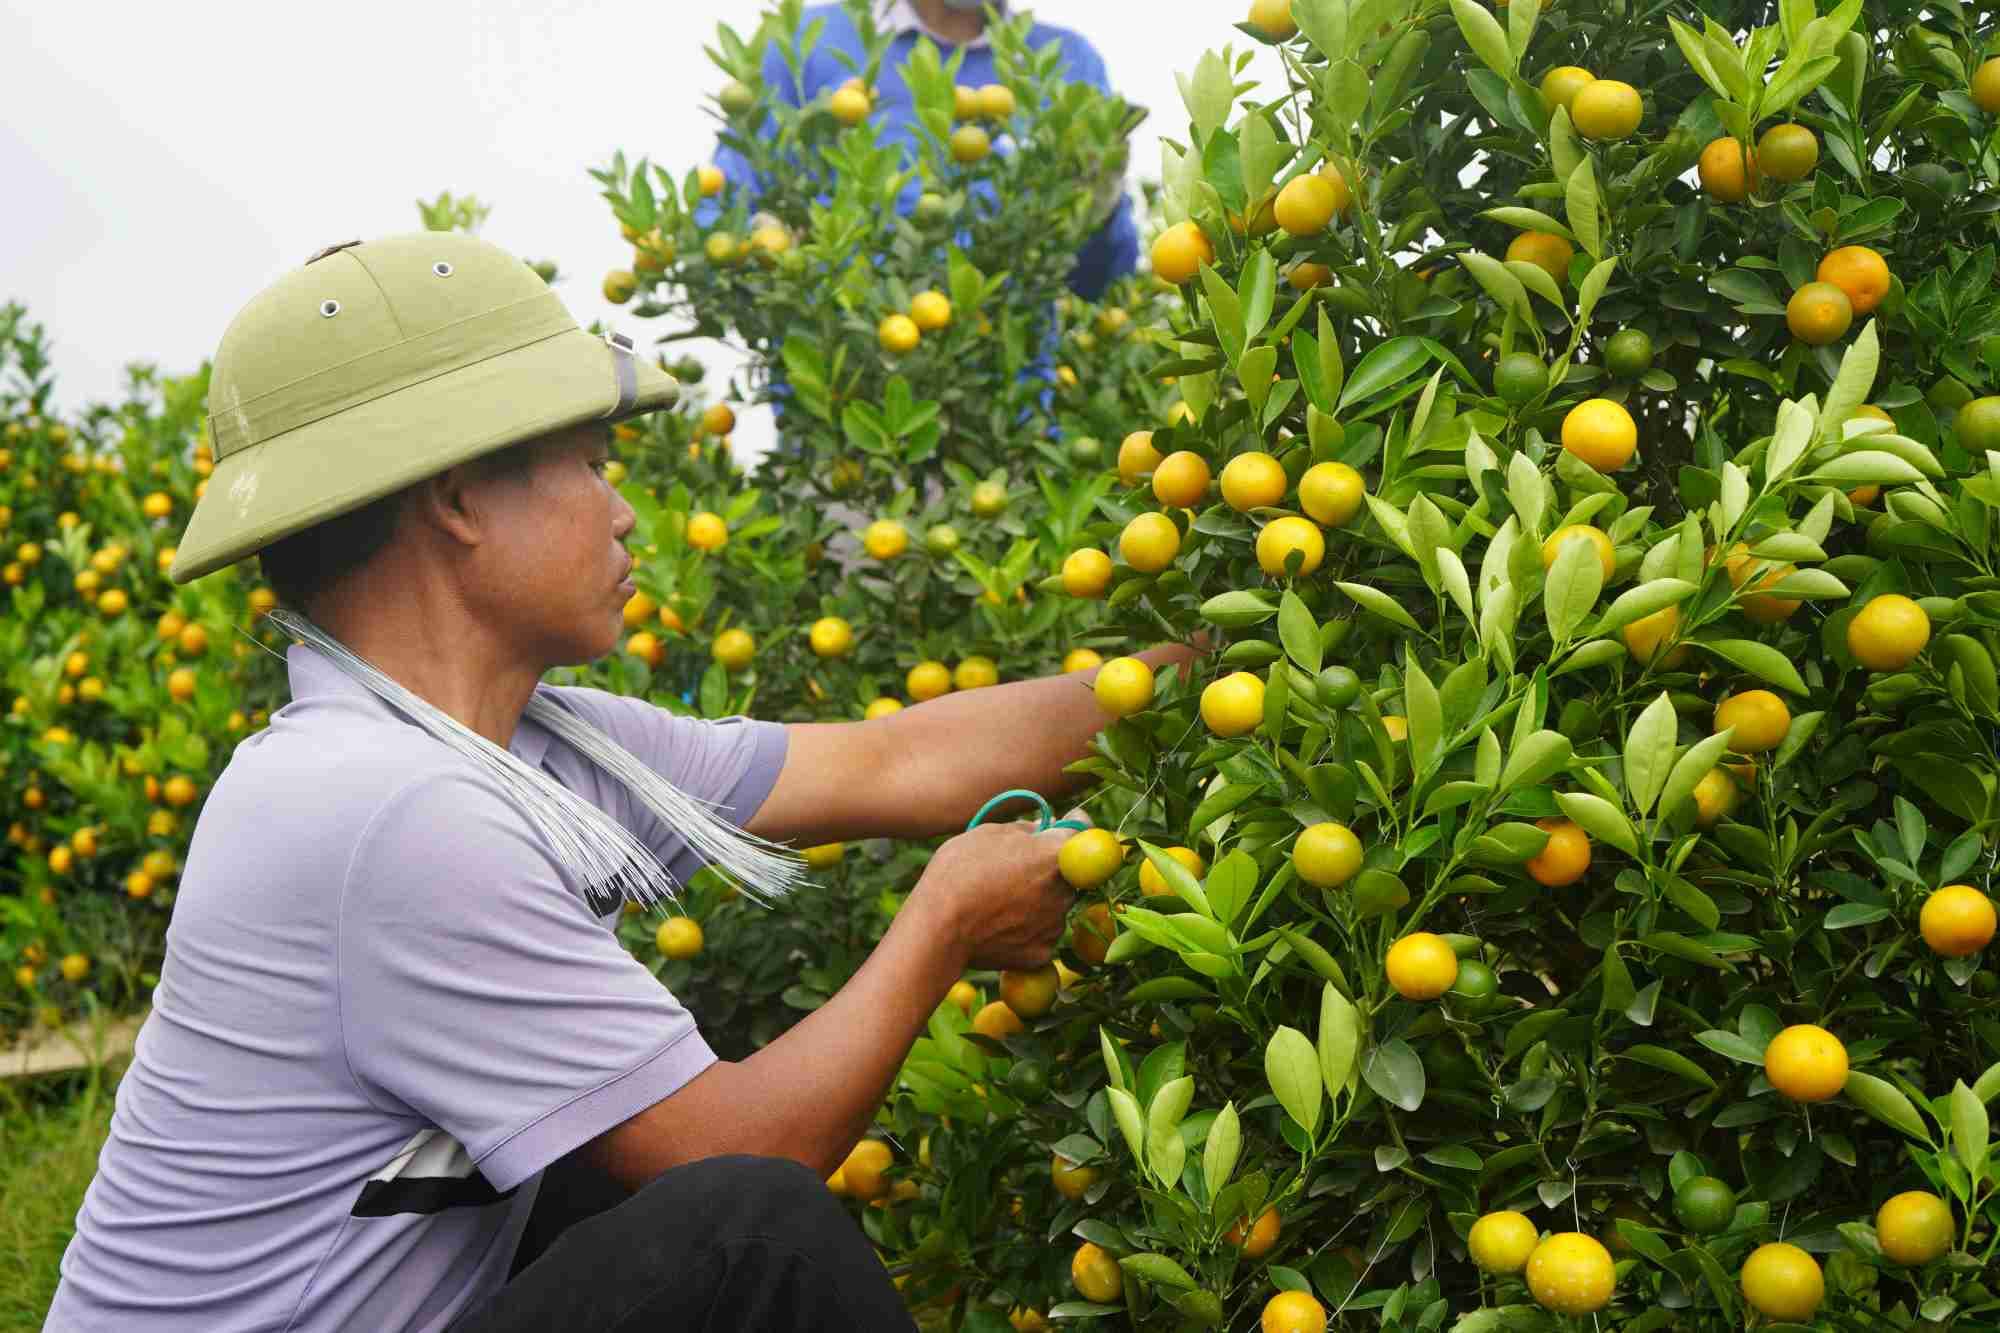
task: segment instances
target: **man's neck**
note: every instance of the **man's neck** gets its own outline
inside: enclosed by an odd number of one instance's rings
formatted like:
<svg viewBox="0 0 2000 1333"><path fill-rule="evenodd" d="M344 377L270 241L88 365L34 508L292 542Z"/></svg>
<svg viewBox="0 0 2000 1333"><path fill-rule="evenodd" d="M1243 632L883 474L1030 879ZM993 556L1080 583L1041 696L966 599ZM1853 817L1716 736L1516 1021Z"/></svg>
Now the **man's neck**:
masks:
<svg viewBox="0 0 2000 1333"><path fill-rule="evenodd" d="M372 578L376 571L364 567L321 596L313 608L312 620L357 654L460 723L503 748L509 744L544 668L524 660L504 635L490 634L488 618L469 609L444 580Z"/></svg>
<svg viewBox="0 0 2000 1333"><path fill-rule="evenodd" d="M912 0L912 4L928 30L939 37L956 44L963 44L977 39L984 31L984 11L959 11L948 6L941 0Z"/></svg>

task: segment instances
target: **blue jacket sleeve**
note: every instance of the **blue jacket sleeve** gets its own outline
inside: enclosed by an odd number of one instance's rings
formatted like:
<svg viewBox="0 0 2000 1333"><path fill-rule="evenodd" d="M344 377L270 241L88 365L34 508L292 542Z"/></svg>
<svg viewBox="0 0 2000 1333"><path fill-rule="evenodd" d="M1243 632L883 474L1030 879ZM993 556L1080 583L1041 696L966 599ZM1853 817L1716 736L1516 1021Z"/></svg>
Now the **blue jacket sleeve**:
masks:
<svg viewBox="0 0 2000 1333"><path fill-rule="evenodd" d="M1105 224L1083 245L1067 283L1081 298L1096 301L1114 281L1136 270L1139 244L1135 212L1130 194L1126 192ZM1107 94L1112 93L1107 69L1099 53L1081 36L1066 33L1064 43L1070 79L1086 83Z"/></svg>
<svg viewBox="0 0 2000 1333"><path fill-rule="evenodd" d="M1138 231L1131 198L1128 193L1120 201L1112 216L1084 245L1068 280L1071 290L1085 299L1097 301L1114 281L1135 271L1138 257Z"/></svg>

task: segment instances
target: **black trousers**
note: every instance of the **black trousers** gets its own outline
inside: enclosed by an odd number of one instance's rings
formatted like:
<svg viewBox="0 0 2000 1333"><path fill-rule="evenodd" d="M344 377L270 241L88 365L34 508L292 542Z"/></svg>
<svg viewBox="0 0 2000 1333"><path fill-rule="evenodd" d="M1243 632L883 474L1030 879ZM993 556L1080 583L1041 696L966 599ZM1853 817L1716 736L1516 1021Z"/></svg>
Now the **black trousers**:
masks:
<svg viewBox="0 0 2000 1333"><path fill-rule="evenodd" d="M599 1174L568 1159L547 1168L507 1286L454 1322L451 1333L538 1333L571 1329L594 1333L720 1333L754 1329L786 1333L908 1332L915 1325L866 1237L816 1175L799 1163L773 1158L730 1155L666 1171L634 1195Z"/></svg>

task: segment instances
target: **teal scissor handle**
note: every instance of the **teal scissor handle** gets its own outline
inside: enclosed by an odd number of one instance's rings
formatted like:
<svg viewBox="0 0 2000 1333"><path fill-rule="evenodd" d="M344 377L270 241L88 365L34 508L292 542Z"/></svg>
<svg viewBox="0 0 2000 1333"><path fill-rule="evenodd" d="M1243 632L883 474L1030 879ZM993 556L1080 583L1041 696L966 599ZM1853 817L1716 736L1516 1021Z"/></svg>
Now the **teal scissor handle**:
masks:
<svg viewBox="0 0 2000 1333"><path fill-rule="evenodd" d="M967 826L968 831L980 825L995 808L1011 800L1024 799L1034 802L1039 809L1038 832L1058 829L1081 831L1088 827L1085 823L1073 820L1056 820L1048 802L1040 794L1024 789L1012 789L993 797L980 807Z"/></svg>

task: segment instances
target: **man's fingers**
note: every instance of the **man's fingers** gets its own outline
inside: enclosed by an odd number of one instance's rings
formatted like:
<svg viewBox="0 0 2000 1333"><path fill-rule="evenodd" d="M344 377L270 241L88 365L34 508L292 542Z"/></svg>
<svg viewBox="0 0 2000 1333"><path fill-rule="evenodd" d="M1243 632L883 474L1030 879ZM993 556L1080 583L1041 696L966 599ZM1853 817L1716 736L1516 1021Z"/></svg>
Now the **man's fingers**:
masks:
<svg viewBox="0 0 2000 1333"><path fill-rule="evenodd" d="M1079 806L1062 816L1060 822L1072 822L1080 824L1087 828L1093 826L1089 815ZM1071 828L1061 828L1053 825L1041 831L1041 835L1063 840L1075 834L1078 830Z"/></svg>

